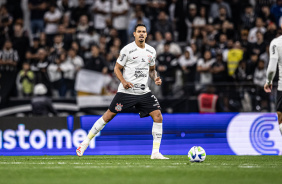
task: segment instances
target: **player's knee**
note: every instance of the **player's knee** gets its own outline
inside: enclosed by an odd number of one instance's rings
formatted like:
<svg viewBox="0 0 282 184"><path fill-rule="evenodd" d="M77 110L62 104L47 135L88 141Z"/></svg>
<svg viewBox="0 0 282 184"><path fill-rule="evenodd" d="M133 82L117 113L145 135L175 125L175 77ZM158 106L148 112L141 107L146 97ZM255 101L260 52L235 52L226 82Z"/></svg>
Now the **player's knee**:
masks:
<svg viewBox="0 0 282 184"><path fill-rule="evenodd" d="M154 122L162 123L163 119L162 115L159 111L159 113L156 113L153 117Z"/></svg>
<svg viewBox="0 0 282 184"><path fill-rule="evenodd" d="M282 122L282 112L277 111L278 119L279 124L281 124Z"/></svg>
<svg viewBox="0 0 282 184"><path fill-rule="evenodd" d="M104 121L107 123L113 119L115 117L116 113L110 112L109 110L107 111L106 112L103 116Z"/></svg>

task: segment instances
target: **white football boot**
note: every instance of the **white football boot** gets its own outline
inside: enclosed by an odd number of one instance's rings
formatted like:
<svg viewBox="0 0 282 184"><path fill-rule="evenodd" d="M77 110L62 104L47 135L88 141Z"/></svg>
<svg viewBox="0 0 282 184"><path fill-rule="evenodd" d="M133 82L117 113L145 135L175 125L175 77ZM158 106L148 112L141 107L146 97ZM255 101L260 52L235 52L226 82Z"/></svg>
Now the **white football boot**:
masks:
<svg viewBox="0 0 282 184"><path fill-rule="evenodd" d="M152 159L170 159L166 157L165 157L159 152L154 152L156 153L152 153L151 158Z"/></svg>
<svg viewBox="0 0 282 184"><path fill-rule="evenodd" d="M83 154L87 148L89 144L85 144L81 143L76 150L76 152L79 157L83 156Z"/></svg>

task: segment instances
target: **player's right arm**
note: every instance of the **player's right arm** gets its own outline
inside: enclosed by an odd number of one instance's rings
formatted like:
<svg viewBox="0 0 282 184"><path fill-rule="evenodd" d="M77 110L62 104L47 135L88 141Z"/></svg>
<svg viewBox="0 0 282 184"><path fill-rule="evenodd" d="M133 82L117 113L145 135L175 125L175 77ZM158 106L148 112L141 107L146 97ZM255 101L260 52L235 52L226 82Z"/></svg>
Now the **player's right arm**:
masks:
<svg viewBox="0 0 282 184"><path fill-rule="evenodd" d="M129 82L128 82L124 79L122 74L121 71L123 68L122 64L121 66L117 61L114 68L114 72L117 77L120 81L125 89L128 89L133 87L133 84Z"/></svg>
<svg viewBox="0 0 282 184"><path fill-rule="evenodd" d="M275 75L277 69L278 57L278 52L276 43L273 40L270 45L269 52L270 57L269 61L269 65L268 65L266 77L267 77L266 82L264 86L264 88L265 92L270 93L272 88L272 82Z"/></svg>

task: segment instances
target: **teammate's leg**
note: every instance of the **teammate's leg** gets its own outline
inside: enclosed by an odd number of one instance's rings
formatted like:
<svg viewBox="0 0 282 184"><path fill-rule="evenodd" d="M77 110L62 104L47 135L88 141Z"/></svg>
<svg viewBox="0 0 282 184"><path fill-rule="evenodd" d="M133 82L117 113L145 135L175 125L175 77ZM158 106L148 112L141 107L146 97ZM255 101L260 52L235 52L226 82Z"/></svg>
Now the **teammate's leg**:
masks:
<svg viewBox="0 0 282 184"><path fill-rule="evenodd" d="M279 125L279 129L280 131L282 136L282 112L278 111L277 110L278 120Z"/></svg>
<svg viewBox="0 0 282 184"><path fill-rule="evenodd" d="M159 151L160 146L162 137L163 129L162 127L163 123L162 124L163 118L160 110L155 110L148 114L152 117L152 118L154 122L153 123L152 131L153 139L153 147L151 157L151 159L170 159L168 158L163 156Z"/></svg>
<svg viewBox="0 0 282 184"><path fill-rule="evenodd" d="M79 146L76 151L76 152L78 156L82 156L84 152L88 146L90 142L93 138L94 137L103 129L105 125L115 117L117 113L112 112L109 110L107 110L102 117L99 118L94 124L88 134L86 138Z"/></svg>

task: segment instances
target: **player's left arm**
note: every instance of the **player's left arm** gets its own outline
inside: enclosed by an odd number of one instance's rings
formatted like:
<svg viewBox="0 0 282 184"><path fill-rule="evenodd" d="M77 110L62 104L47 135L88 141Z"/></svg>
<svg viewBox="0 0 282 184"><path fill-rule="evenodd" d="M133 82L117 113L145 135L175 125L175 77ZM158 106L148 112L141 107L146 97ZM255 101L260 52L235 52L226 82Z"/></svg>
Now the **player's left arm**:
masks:
<svg viewBox="0 0 282 184"><path fill-rule="evenodd" d="M269 54L270 55L269 64L267 70L267 79L265 84L264 87L265 92L270 93L272 89L272 82L276 72L277 68L278 59L279 57L277 48L276 44L272 41L270 45L270 49Z"/></svg>
<svg viewBox="0 0 282 184"><path fill-rule="evenodd" d="M150 65L149 74L150 78L154 81L156 85L160 86L162 83L162 82L161 78L157 76L157 73L155 69L155 65L151 66Z"/></svg>

